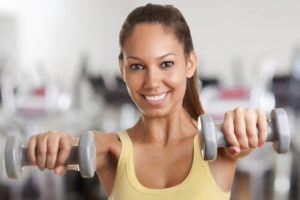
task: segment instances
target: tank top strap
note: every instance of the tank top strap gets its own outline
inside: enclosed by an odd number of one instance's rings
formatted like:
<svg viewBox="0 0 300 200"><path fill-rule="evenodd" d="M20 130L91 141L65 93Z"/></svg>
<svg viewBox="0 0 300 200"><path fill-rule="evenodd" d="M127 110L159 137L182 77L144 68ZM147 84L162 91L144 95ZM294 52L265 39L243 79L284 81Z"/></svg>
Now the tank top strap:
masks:
<svg viewBox="0 0 300 200"><path fill-rule="evenodd" d="M198 134L194 136L194 143L193 141L194 149L194 160L198 161L202 159L200 152L201 150L200 151L199 140L199 134Z"/></svg>
<svg viewBox="0 0 300 200"><path fill-rule="evenodd" d="M124 165L130 160L132 149L132 144L130 139L128 135L126 130L122 130L122 131L117 132L118 135L122 144L121 154L120 155L118 163L118 168L123 168Z"/></svg>

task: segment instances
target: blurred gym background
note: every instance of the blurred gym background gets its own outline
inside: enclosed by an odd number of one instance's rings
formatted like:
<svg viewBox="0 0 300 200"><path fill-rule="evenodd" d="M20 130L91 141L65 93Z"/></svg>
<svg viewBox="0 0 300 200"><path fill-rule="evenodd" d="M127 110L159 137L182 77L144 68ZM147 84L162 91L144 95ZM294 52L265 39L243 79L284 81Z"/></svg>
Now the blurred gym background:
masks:
<svg viewBox="0 0 300 200"><path fill-rule="evenodd" d="M0 131L0 200L102 200L106 197L96 176L91 179L82 179L77 171L68 171L64 177L55 176L52 171L41 172L33 167L26 167L20 180L9 180L6 175L3 155L5 140L8 135L20 134L26 143L31 135L53 129L66 131L75 137L85 131L93 129L109 132L127 128L134 124L140 115L128 96L126 88L120 77L117 58L119 53L118 36L120 28L128 13L137 6L149 3L143 0L112 1L106 0L63 0L8 0L0 0ZM182 11L191 29L195 49L199 59L198 68L201 100L207 113L211 114L218 121L222 121L224 112L238 106L264 109L268 115L273 107L283 107L287 109L290 121L292 137L291 151L284 155L276 155L269 144L257 149L249 156L240 160L232 193L232 200L291 200L300 199L300 172L298 168L300 161L300 34L300 0L272 0L186 1L160 1L151 3L173 4Z"/></svg>

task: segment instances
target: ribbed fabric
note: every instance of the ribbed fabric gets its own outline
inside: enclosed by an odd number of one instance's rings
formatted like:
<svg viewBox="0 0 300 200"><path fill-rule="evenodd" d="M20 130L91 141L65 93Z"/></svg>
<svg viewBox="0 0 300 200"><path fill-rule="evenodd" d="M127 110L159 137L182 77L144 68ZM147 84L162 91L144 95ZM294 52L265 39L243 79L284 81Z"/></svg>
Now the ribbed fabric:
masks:
<svg viewBox="0 0 300 200"><path fill-rule="evenodd" d="M208 163L203 160L200 154L200 150L198 140L198 133L194 139L194 146L193 163L190 171L187 177L179 184L172 187L160 189L153 189L143 186L138 180L135 174L133 155L133 145L126 131L120 131L118 134L122 144L122 148L117 168L115 183L111 194L108 199L111 200L174 200L230 200L230 192L223 192L217 185L214 180L209 168Z"/></svg>

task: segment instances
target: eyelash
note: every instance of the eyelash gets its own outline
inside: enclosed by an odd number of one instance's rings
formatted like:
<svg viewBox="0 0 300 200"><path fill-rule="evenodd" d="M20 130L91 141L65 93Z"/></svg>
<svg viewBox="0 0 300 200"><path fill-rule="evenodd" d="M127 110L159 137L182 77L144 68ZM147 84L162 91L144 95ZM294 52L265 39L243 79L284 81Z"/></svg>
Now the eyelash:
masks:
<svg viewBox="0 0 300 200"><path fill-rule="evenodd" d="M174 64L174 62L172 61L164 61L166 62L162 62L160 65L161 67L166 68L172 67ZM130 69L135 70L140 70L144 69L144 66L140 64L132 64L131 66L130 64Z"/></svg>
<svg viewBox="0 0 300 200"><path fill-rule="evenodd" d="M161 65L159 66L165 65L167 65L162 67L167 68L168 68L173 66L174 64L174 62L172 61L168 61L161 63Z"/></svg>

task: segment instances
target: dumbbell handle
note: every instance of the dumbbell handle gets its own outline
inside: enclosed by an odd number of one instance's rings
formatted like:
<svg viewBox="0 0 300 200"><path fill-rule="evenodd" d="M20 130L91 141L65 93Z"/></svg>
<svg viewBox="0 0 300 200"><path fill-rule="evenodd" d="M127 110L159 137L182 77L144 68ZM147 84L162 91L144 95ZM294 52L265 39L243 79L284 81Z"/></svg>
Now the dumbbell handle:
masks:
<svg viewBox="0 0 300 200"><path fill-rule="evenodd" d="M78 146L72 146L72 148L69 156L65 164L65 166L72 165L78 165L79 163L79 157ZM21 158L22 162L21 165L24 166L30 166L34 165L29 161L27 154L28 150L28 148L23 146L22 149L22 153Z"/></svg>
<svg viewBox="0 0 300 200"><path fill-rule="evenodd" d="M217 136L216 134L218 147L228 147L229 145L224 136L223 132L222 125L217 125L215 128ZM267 129L267 137L266 141L269 142L274 141L275 134L273 134L272 122L268 122ZM259 130L260 129L256 128L257 129L257 133L259 134Z"/></svg>

